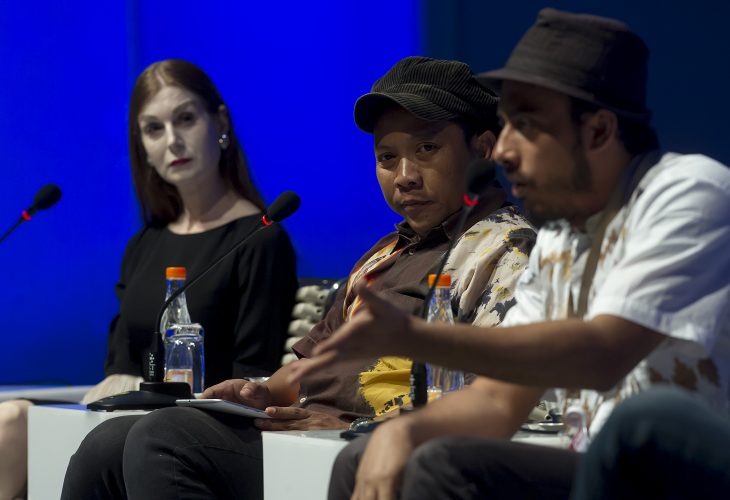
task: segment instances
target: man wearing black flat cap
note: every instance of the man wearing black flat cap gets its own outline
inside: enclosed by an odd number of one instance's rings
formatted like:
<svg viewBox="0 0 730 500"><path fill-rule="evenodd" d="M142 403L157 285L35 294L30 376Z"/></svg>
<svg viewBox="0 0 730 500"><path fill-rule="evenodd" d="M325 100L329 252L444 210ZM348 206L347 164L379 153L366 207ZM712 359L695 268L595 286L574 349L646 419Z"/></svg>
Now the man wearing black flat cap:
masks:
<svg viewBox="0 0 730 500"><path fill-rule="evenodd" d="M356 263L347 282L324 320L294 346L295 353L305 358L338 327L352 319L360 306L359 290L366 286L381 293L404 314L417 314L428 291L427 276L433 273L451 240L456 243L444 271L451 276L452 301L458 321L487 326L498 324L513 303L513 287L525 266L536 235L533 228L507 199L501 187L492 183L484 188L463 229L456 227L463 208L467 166L476 159L489 159L499 131L496 94L480 85L466 63L411 57L399 61L355 105L355 123L364 131L373 135L377 177L387 204L404 219L391 234L385 236ZM119 417L101 425L88 435L69 464L62 498L262 498L263 479L261 430L347 429L356 420L386 414L409 402L411 360L395 357L375 358L345 362L293 385L288 381L289 366L282 367L263 385L234 379L207 389L202 397L227 399L266 410L271 419L248 419L186 408L166 408L142 417Z"/></svg>
<svg viewBox="0 0 730 500"><path fill-rule="evenodd" d="M504 124L493 153L512 183L512 191L535 216L545 219L527 269L517 284L516 303L498 329L428 324L400 313L375 293L361 293L365 311L316 348L313 359L294 368L293 379L326 366L330 361L389 354L460 368L482 375L468 388L445 397L419 411L381 424L366 443L356 441L339 455L330 485L330 497L363 499L568 498L578 452L507 441L524 421L530 407L547 389L553 386L573 450L583 450L615 405L631 395L658 384L682 386L727 416L730 372L730 170L706 156L660 153L646 104L648 47L624 24L613 19L544 9L513 51L504 68L481 75L482 81L502 88L499 114Z"/></svg>

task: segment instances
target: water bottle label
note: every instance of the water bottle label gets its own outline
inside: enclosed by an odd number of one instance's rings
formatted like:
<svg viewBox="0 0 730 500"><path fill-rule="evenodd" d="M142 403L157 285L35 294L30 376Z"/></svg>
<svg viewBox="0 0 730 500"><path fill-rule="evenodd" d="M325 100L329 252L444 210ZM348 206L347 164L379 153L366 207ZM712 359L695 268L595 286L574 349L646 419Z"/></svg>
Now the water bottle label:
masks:
<svg viewBox="0 0 730 500"><path fill-rule="evenodd" d="M184 382L188 384L192 390L193 384L193 373L192 369L170 369L166 371L165 382Z"/></svg>

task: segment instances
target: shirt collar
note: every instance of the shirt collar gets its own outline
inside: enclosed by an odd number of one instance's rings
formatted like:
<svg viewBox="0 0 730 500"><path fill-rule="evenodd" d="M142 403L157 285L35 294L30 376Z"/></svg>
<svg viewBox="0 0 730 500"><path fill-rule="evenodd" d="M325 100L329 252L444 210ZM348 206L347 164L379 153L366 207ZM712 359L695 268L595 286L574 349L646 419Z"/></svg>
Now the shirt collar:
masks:
<svg viewBox="0 0 730 500"><path fill-rule="evenodd" d="M652 165L657 163L661 153L659 150L653 150L648 152L636 155L632 159L624 170L615 189L621 189L623 193L621 205L624 205L636 187L636 183L642 179L636 179L637 172L644 171ZM587 234L594 234L607 207L602 210L590 216L586 221L585 228Z"/></svg>
<svg viewBox="0 0 730 500"><path fill-rule="evenodd" d="M424 236L420 237L409 225L405 220L395 225L396 230L398 234L414 242L431 240L435 238L453 240L458 237L467 229L504 205L506 199L506 195L503 189L498 186L490 186L479 196L479 202L468 216L463 228L461 228L461 233L457 233L458 227L458 222L463 210L463 207L454 213L448 216L442 223L435 227Z"/></svg>

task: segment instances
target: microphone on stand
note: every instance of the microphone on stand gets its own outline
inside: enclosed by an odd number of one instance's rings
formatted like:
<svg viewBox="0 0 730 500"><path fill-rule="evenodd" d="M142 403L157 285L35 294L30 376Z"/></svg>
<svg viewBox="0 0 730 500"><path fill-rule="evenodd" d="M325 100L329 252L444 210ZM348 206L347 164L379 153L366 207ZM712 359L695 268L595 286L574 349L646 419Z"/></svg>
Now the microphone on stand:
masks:
<svg viewBox="0 0 730 500"><path fill-rule="evenodd" d="M292 191L286 191L277 197L262 217L260 225L221 256L215 260L196 276L179 288L164 302L157 315L155 323L156 330L150 341L150 346L143 354L142 370L144 381L140 383L140 390L115 395L87 404L88 409L109 411L125 409L151 409L175 405L175 399L184 399L192 397L190 386L185 382L164 382L164 346L160 329L162 317L168 306L181 294L200 280L211 270L245 244L258 233L276 222L280 222L294 213L300 207L300 197Z"/></svg>
<svg viewBox="0 0 730 500"><path fill-rule="evenodd" d="M495 162L483 159L472 161L468 167L466 175L466 192L464 196L464 207L457 224L456 235L460 234L468 216L479 201L479 195L495 180ZM425 406L427 402L427 370L425 364L413 361L411 372L411 393L412 403L414 408ZM441 259L435 277L423 302L419 317L426 320L430 302L433 297L437 283L453 248L454 240L451 240L444 255Z"/></svg>
<svg viewBox="0 0 730 500"><path fill-rule="evenodd" d="M38 210L44 210L49 208L56 204L60 199L62 194L60 188L54 184L45 184L36 194L32 205L27 209L22 211L21 215L14 225L0 237L0 243L4 240L20 225L24 222L29 221Z"/></svg>
<svg viewBox="0 0 730 500"><path fill-rule="evenodd" d="M261 219L262 224L242 240L237 243L224 254L213 262L199 274L174 292L163 304L158 313L155 324L158 329L155 333L155 337L152 341L151 349L145 353L143 361L143 377L145 381L140 384L141 390L153 390L153 384L162 383L164 376L164 346L162 342L163 334L159 330L165 310L182 293L201 279L212 269L252 238L255 234L276 222L280 222L294 213L300 207L300 200L297 194L291 191L286 191L275 199ZM182 384L189 387L185 382L179 382L173 384Z"/></svg>

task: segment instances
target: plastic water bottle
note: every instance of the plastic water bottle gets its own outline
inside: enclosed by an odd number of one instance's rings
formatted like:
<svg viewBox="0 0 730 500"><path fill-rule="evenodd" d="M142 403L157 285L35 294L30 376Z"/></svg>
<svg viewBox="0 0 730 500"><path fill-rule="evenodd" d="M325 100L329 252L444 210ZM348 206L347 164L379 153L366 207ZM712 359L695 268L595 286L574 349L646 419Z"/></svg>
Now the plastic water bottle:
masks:
<svg viewBox="0 0 730 500"><path fill-rule="evenodd" d="M204 357L203 328L198 324L192 324L184 291L170 303L163 314L160 327L165 349L165 382L184 382L189 384L193 392L202 392L204 385ZM166 267L166 300L186 283L186 267Z"/></svg>
<svg viewBox="0 0 730 500"><path fill-rule="evenodd" d="M427 386L428 402L436 399L449 392L464 388L464 376L463 371L445 368L431 364L427 364ZM428 322L439 322L454 323L450 293L451 280L449 275L443 274L439 278L432 298L430 302L427 317ZM428 276L429 287L433 286L436 275L432 274Z"/></svg>
<svg viewBox="0 0 730 500"><path fill-rule="evenodd" d="M184 325L173 325L168 329L165 339L165 350L166 354L165 365L165 382L184 382L189 384L193 393L201 393L205 387L204 376L204 335L203 328L198 324L188 324Z"/></svg>
<svg viewBox="0 0 730 500"><path fill-rule="evenodd" d="M164 340L166 333L172 325L178 324L180 325L192 323L190 315L187 306L185 294L184 292L172 301L163 314L160 326L160 331ZM186 267L166 267L166 277L167 283L165 301L169 299L171 295L185 284L186 276Z"/></svg>

